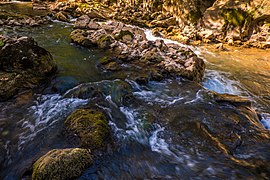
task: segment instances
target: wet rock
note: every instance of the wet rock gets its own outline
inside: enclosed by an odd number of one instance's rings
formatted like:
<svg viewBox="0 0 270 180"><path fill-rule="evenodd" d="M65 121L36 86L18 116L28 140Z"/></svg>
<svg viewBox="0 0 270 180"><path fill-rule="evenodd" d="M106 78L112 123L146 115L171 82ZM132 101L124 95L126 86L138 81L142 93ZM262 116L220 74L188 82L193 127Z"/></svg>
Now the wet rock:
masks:
<svg viewBox="0 0 270 180"><path fill-rule="evenodd" d="M32 72L39 75L43 75L45 76L55 71L55 64L50 53L44 49L38 46L36 42L31 38L27 37L21 37L17 39L12 39L6 40L6 42L5 46L1 48L0 55L1 69L5 71L30 70L35 72Z"/></svg>
<svg viewBox="0 0 270 180"><path fill-rule="evenodd" d="M86 47L90 47L93 46L93 42L89 39L85 36L87 36L85 32L83 30L77 29L73 31L72 31L70 35L70 36L72 40L73 41L82 45Z"/></svg>
<svg viewBox="0 0 270 180"><path fill-rule="evenodd" d="M102 35L98 38L97 43L98 47L102 49L106 49L105 50L110 48L110 45L114 42L114 38L110 35L105 34L103 35Z"/></svg>
<svg viewBox="0 0 270 180"><path fill-rule="evenodd" d="M4 145L4 144L0 138L0 167L1 169L4 164L4 162L6 158L6 149Z"/></svg>
<svg viewBox="0 0 270 180"><path fill-rule="evenodd" d="M57 20L65 22L69 22L69 20L67 16L63 13L61 12L59 12L54 15L54 16Z"/></svg>
<svg viewBox="0 0 270 180"><path fill-rule="evenodd" d="M92 164L92 160L91 153L89 150L77 148L73 148L75 149L57 149L49 151L49 152L40 158L35 162L33 166L33 170L32 179L35 180L52 179L59 180L72 179L78 177Z"/></svg>
<svg viewBox="0 0 270 180"><path fill-rule="evenodd" d="M175 17L170 17L170 18L163 20L155 20L150 23L150 27L159 27L168 28L170 26L174 26L178 24Z"/></svg>
<svg viewBox="0 0 270 180"><path fill-rule="evenodd" d="M128 40L128 42L132 41L134 37L133 33L128 30L121 30L120 32L116 34L115 39L118 40L122 40L123 42L127 42Z"/></svg>
<svg viewBox="0 0 270 180"><path fill-rule="evenodd" d="M92 10L86 14L92 19L97 18L95 19L104 20L106 19L106 17L96 10Z"/></svg>
<svg viewBox="0 0 270 180"><path fill-rule="evenodd" d="M51 54L43 48L39 47L35 41L31 38L27 37L23 37L16 39L0 36L2 46L0 48L0 85L1 83L0 92L0 100L5 100L13 96L20 91L36 87L46 81L50 76L56 72L56 65L52 58Z"/></svg>
<svg viewBox="0 0 270 180"><path fill-rule="evenodd" d="M110 138L110 128L108 124L108 122L105 115L101 112L96 110L90 109L79 109L74 112L66 119L65 124L68 129L79 136L81 142L81 146L85 148L88 148L93 150L98 149L104 149L106 146L106 142L108 142Z"/></svg>
<svg viewBox="0 0 270 180"><path fill-rule="evenodd" d="M234 44L234 43L233 39L229 39L228 41L228 45L233 46Z"/></svg>
<svg viewBox="0 0 270 180"><path fill-rule="evenodd" d="M177 136L172 136L172 143L181 144L181 147L189 149L191 147L195 147L198 152L204 156L209 156L219 162L228 163L236 168L243 168L257 177L268 176L270 172L269 166L270 158L268 151L270 139L270 134L268 130L264 129L258 118L257 114L253 108L251 103L248 99L226 94L222 95L203 90L195 91L194 96L196 96L196 102L189 102L175 104L166 110L162 110L159 119L169 119L163 122L170 132L174 132ZM192 88L195 89L194 84Z"/></svg>
<svg viewBox="0 0 270 180"><path fill-rule="evenodd" d="M143 85L143 84L147 84L149 80L148 81L148 76L140 76L135 79L135 80L138 84Z"/></svg>
<svg viewBox="0 0 270 180"><path fill-rule="evenodd" d="M77 20L74 25L74 28L78 28L83 29L87 28L88 25L90 21L90 17L87 15L82 15L84 16L80 16Z"/></svg>
<svg viewBox="0 0 270 180"><path fill-rule="evenodd" d="M87 26L88 29L92 30L96 30L100 29L100 25L97 23L93 21L90 21Z"/></svg>
<svg viewBox="0 0 270 180"><path fill-rule="evenodd" d="M220 43L216 45L215 44L215 48L221 51L225 51L226 49L223 44L224 43Z"/></svg>
<svg viewBox="0 0 270 180"><path fill-rule="evenodd" d="M152 31L153 35L157 37L162 37L162 34L161 34L159 29L158 28L154 28Z"/></svg>
<svg viewBox="0 0 270 180"><path fill-rule="evenodd" d="M85 41L89 41L92 46L97 46L102 49L111 51L111 56L108 60L101 63L106 70L111 71L117 71L126 70L131 67L134 74L134 77L137 72L137 74L146 73L148 77L152 77L149 69L156 69L158 75L182 76L195 81L200 81L203 75L205 67L203 60L199 58L189 49L181 47L178 45L166 45L163 40L152 41L148 41L144 32L139 28L127 26L122 23L111 21L113 22L99 24L98 30L91 30L91 27L87 29L75 29L71 34L71 38L74 42L87 47ZM188 55L182 55L184 54L190 54Z"/></svg>
<svg viewBox="0 0 270 180"><path fill-rule="evenodd" d="M221 103L225 103L230 104L236 106L246 106L251 107L252 104L250 100L249 99L237 96L228 94L215 94L215 98L216 102Z"/></svg>
<svg viewBox="0 0 270 180"><path fill-rule="evenodd" d="M133 94L132 93L132 87L126 82L123 80L117 79L113 81L103 81L99 83L90 83L82 84L71 90L64 96L66 98L75 97L83 99L98 99L101 97L106 98L106 96L110 95L113 102L120 106L124 103L125 99L126 99L130 98Z"/></svg>

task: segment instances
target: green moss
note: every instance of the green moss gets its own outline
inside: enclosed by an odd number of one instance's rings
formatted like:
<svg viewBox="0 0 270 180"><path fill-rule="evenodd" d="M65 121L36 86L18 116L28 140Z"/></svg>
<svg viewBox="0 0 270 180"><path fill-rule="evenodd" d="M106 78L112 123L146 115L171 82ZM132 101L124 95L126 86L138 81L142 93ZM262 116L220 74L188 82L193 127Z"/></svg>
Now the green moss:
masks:
<svg viewBox="0 0 270 180"><path fill-rule="evenodd" d="M222 11L222 15L224 19L226 24L231 25L233 25L235 27L243 27L247 22L248 24L248 20L250 17L249 13L246 12L240 9L232 9L228 8L230 9L225 9Z"/></svg>
<svg viewBox="0 0 270 180"><path fill-rule="evenodd" d="M3 47L5 45L4 41L0 39L0 47Z"/></svg>
<svg viewBox="0 0 270 180"><path fill-rule="evenodd" d="M88 4L86 3L78 3L76 4L79 8L84 9L82 8L89 9L92 7Z"/></svg>
<svg viewBox="0 0 270 180"><path fill-rule="evenodd" d="M87 148L94 149L98 149L103 148L106 146L105 142L108 138L109 140L110 133L110 129L108 123L108 122L105 116L102 112L90 109L78 109L69 116L65 122L65 124L69 130L70 130L79 136L81 141L81 146Z"/></svg>
<svg viewBox="0 0 270 180"><path fill-rule="evenodd" d="M112 36L106 34L102 34L104 35L101 35L98 39L97 43L99 48L105 49L109 49L110 43L111 45L114 39L113 40Z"/></svg>
<svg viewBox="0 0 270 180"><path fill-rule="evenodd" d="M104 65L104 64L108 64L111 60L110 57L106 56L102 57L99 61L100 63Z"/></svg>
<svg viewBox="0 0 270 180"><path fill-rule="evenodd" d="M75 148L73 149L65 149L61 150L57 149L49 151L46 155L43 156L35 162L33 166L33 170L32 179L35 180L40 180L51 179L58 180L73 179L81 175L92 163L92 159L90 151L85 149Z"/></svg>

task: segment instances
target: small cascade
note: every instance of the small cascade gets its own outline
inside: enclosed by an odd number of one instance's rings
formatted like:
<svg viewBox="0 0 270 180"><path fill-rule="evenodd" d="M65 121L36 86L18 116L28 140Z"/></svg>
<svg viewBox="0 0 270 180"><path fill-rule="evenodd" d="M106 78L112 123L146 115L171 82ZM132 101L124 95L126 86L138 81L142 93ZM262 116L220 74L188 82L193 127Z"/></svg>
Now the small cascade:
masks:
<svg viewBox="0 0 270 180"><path fill-rule="evenodd" d="M89 100L85 100L76 98L67 98L69 99L63 98L61 95L55 94L51 95L43 95L36 100L34 106L30 107L28 112L25 118L18 122L18 125L22 126L23 132L20 134L18 146L18 150L22 150L25 144L31 141L37 136L44 130L52 127L56 123L61 120L73 111L80 106L85 105Z"/></svg>
<svg viewBox="0 0 270 180"><path fill-rule="evenodd" d="M206 70L203 82L202 83L203 87L204 87L207 89L214 91L218 93L225 94L225 93L230 94L244 96L248 96L248 94L241 85L239 81L233 80L229 78L230 76L230 74L224 72L212 70Z"/></svg>

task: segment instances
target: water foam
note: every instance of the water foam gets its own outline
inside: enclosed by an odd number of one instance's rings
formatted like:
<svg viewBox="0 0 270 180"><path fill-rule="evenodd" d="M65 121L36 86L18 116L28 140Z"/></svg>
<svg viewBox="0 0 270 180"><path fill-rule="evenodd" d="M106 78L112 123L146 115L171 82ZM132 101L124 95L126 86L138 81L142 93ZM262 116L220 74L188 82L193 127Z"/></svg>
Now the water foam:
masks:
<svg viewBox="0 0 270 180"><path fill-rule="evenodd" d="M215 92L223 94L225 93L235 95L247 95L247 93L241 85L239 81L233 80L229 77L230 75L229 73L221 72L223 71L210 70L206 70L203 82L202 83L203 87L209 90L215 91Z"/></svg>
<svg viewBox="0 0 270 180"><path fill-rule="evenodd" d="M135 92L133 92L133 95L138 98L145 101L152 105L155 104L159 104L163 107L166 107L174 104L185 99L180 93L173 95L170 94L170 90L167 86L170 82L171 81L159 82L155 82L153 81L149 82L147 87L140 86L134 81L128 81L128 82L133 88Z"/></svg>
<svg viewBox="0 0 270 180"><path fill-rule="evenodd" d="M266 129L270 130L270 114L268 113L262 113L261 116L262 117L261 122L264 126Z"/></svg>
<svg viewBox="0 0 270 180"><path fill-rule="evenodd" d="M64 98L60 95L58 94L54 94L52 95L43 95L37 99L37 100L33 106L28 109L29 112L28 112L26 117L19 122L24 130L23 133L20 134L18 148L19 150L22 149L24 144L32 140L36 137L38 133L49 127L50 127L56 122L67 116L70 113L77 107L83 105L84 105L89 101L76 98Z"/></svg>

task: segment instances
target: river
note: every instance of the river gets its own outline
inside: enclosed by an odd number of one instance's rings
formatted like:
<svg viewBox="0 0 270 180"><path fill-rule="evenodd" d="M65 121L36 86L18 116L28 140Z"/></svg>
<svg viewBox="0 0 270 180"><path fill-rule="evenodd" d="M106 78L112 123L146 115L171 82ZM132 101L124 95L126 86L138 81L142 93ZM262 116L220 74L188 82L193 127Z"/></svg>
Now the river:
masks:
<svg viewBox="0 0 270 180"><path fill-rule="evenodd" d="M52 149L73 147L77 144L70 143L65 133L63 122L72 111L91 102L92 93L81 93L89 87L101 90L104 99L96 104L110 115L110 124L117 149L96 160L95 163L78 179L121 179L148 178L187 179L214 178L218 179L229 178L256 178L257 174L252 172L214 147L210 141L198 129L205 127L199 122L212 123L234 115L234 107L221 106L214 104L209 99L209 90L215 91L219 93L229 93L249 98L253 103L254 108L261 114L262 122L266 128L270 128L270 61L270 50L244 49L228 47L228 51L217 51L213 46L191 47L197 54L205 60L207 68L202 84L203 88L181 78L167 79L160 82L151 81L146 85L140 85L129 79L121 79L121 75L113 73L100 72L97 66L100 59L109 53L95 49L87 49L71 43L69 37L72 28L70 24L55 21L40 27L27 28L20 27L0 28L1 33L9 35L25 35L33 37L40 46L51 52L59 68L59 72L47 88L40 89L36 94L27 96L27 100L18 102L10 101L0 103L0 125L1 137L6 150L6 157L4 167L0 173L0 177L4 179L17 179L29 177L29 168L36 159ZM123 94L130 90L137 100L130 103L123 100ZM213 131L219 131L218 126L211 125Z"/></svg>

